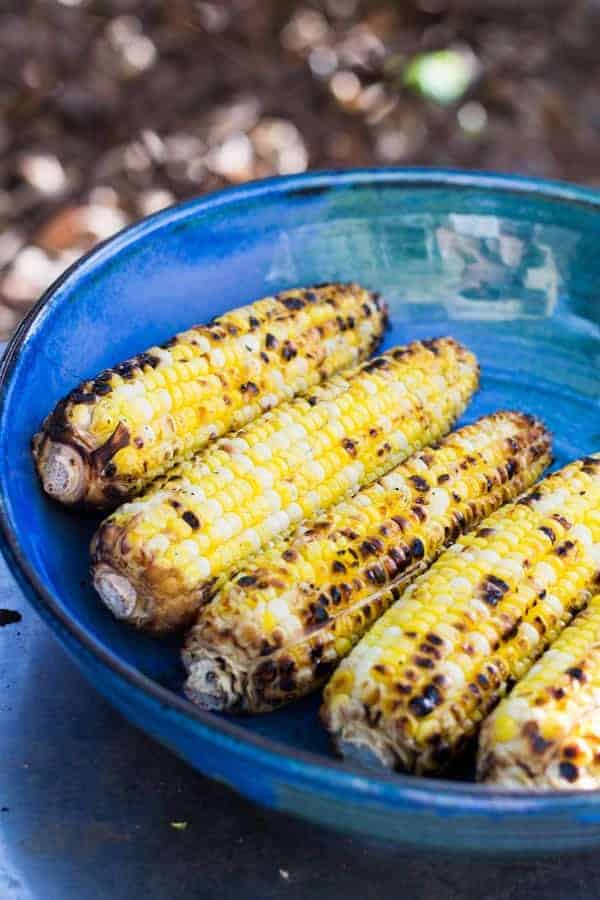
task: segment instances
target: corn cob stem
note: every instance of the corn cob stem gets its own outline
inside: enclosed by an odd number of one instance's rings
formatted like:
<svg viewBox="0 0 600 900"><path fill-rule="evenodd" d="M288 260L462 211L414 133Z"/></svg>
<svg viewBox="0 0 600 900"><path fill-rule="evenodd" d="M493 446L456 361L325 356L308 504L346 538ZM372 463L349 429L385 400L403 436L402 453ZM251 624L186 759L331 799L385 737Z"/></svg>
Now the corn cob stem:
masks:
<svg viewBox="0 0 600 900"><path fill-rule="evenodd" d="M316 689L408 583L427 567L448 544L507 501L513 499L539 476L550 460L550 436L541 423L518 413L503 412L487 417L450 435L434 448L418 452L387 475L320 518L306 522L288 539L283 538L245 564L202 611L185 644L184 659L188 673L186 692L195 703L207 708L260 713Z"/></svg>
<svg viewBox="0 0 600 900"><path fill-rule="evenodd" d="M80 450L68 444L50 439L34 444L35 448L40 447L39 470L44 489L49 495L68 505L75 504L84 497L87 489L88 470L84 458Z"/></svg>
<svg viewBox="0 0 600 900"><path fill-rule="evenodd" d="M600 595L595 595L590 604L560 636L483 724L480 737L478 760L478 779L494 785L513 788L558 789L598 789L600 785ZM600 553L596 563L600 573Z"/></svg>
<svg viewBox="0 0 600 900"><path fill-rule="evenodd" d="M83 503L100 508L110 507L140 492L149 482L226 432L243 426L261 413L339 371L368 357L377 345L385 325L386 309L377 296L354 284L329 284L303 290L288 291L227 313L207 326L197 326L79 385L52 412L33 441L33 453L45 492L65 504Z"/></svg>
<svg viewBox="0 0 600 900"><path fill-rule="evenodd" d="M338 669L325 690L322 717L338 749L348 757L422 773L438 771L455 756L514 680L519 679L572 618L590 599L590 590L597 573L600 544L600 456L578 461L549 477L518 501L491 515L478 530L462 538L407 590L396 604L386 612Z"/></svg>
<svg viewBox="0 0 600 900"><path fill-rule="evenodd" d="M206 452L183 464L141 498L120 508L99 528L92 545L96 589L114 612L135 624L158 632L188 624L199 607L214 595L227 576L243 560L302 519L314 515L381 475L420 447L444 435L465 406L477 384L478 370L474 357L452 339L441 339L389 351L345 376L337 375L309 394L274 409L230 439L222 439Z"/></svg>

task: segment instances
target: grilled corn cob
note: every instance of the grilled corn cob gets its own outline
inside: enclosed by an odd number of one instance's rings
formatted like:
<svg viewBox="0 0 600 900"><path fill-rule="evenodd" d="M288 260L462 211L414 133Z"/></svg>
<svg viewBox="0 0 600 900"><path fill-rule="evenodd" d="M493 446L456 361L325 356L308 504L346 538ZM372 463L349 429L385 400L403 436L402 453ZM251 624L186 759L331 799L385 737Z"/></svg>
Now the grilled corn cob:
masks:
<svg viewBox="0 0 600 900"><path fill-rule="evenodd" d="M185 645L184 660L189 673L185 691L193 701L207 708L262 712L316 689L409 582L428 566L449 543L534 482L550 460L550 435L540 422L518 413L505 412L487 417L450 435L435 448L423 450L319 519L305 522L290 539L282 539L251 559L200 613Z"/></svg>
<svg viewBox="0 0 600 900"><path fill-rule="evenodd" d="M515 503L491 515L478 530L466 536L447 551L389 609L337 670L325 691L323 720L339 750L347 756L420 773L441 769L467 741L513 680L521 678L577 611L589 601L592 584L597 573L600 544L600 457L575 462L548 478Z"/></svg>
<svg viewBox="0 0 600 900"><path fill-rule="evenodd" d="M149 630L164 631L188 623L196 609L214 594L228 571L303 518L311 516L381 475L421 446L444 435L465 406L477 383L478 373L475 357L449 338L394 349L345 375L337 375L307 395L274 409L229 439L223 438L208 451L183 464L141 498L120 508L101 526L93 542L95 587L115 614Z"/></svg>
<svg viewBox="0 0 600 900"><path fill-rule="evenodd" d="M387 312L377 296L354 284L329 284L302 290L287 291L227 313L206 326L195 327L83 383L58 405L33 440L33 452L46 493L67 504L82 502L95 507L109 507L140 492L153 479L231 429L238 429L270 408L339 371L368 357L380 340Z"/></svg>
<svg viewBox="0 0 600 900"><path fill-rule="evenodd" d="M480 735L478 766L478 780L510 788L595 789L600 788L600 594L596 594L590 604L560 636L484 723ZM600 573L600 552L595 563Z"/></svg>

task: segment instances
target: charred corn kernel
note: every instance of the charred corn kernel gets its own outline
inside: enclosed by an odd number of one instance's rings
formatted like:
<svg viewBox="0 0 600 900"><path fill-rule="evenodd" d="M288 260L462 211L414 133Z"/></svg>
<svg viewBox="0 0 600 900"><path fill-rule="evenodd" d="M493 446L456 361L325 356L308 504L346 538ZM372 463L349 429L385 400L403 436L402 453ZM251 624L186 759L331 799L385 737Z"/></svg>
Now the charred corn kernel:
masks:
<svg viewBox="0 0 600 900"><path fill-rule="evenodd" d="M518 413L505 412L486 417L446 438L434 449L422 450L377 481L317 519L309 520L288 538L281 538L243 566L201 612L185 643L184 660L188 671L187 696L205 707L257 712L267 710L317 688L406 585L441 553L444 546L510 499L514 499L540 475L550 458L550 435L538 421ZM490 653L488 638L480 632L470 638L480 653ZM424 630L435 624L435 614L424 611L420 618ZM384 676L373 672L375 683Z"/></svg>
<svg viewBox="0 0 600 900"><path fill-rule="evenodd" d="M494 513L475 532L463 537L406 590L398 602L385 613L341 665L325 689L322 715L337 747L344 755L420 773L439 770L459 751L514 680L522 677L578 610L587 604L600 562L600 454L576 462L550 476L517 501ZM506 718L507 709L514 715L525 701L515 692L498 710L498 739L511 740L511 725ZM378 672L379 696L374 704L365 705L360 696ZM352 672L352 688L347 688L346 673Z"/></svg>
<svg viewBox="0 0 600 900"><path fill-rule="evenodd" d="M480 735L478 757L478 780L510 788L559 789L598 789L600 785L600 594L595 595L588 606L562 633L484 723ZM600 552L596 564L600 569Z"/></svg>
<svg viewBox="0 0 600 900"><path fill-rule="evenodd" d="M310 517L371 481L422 446L443 436L463 409L479 380L475 357L449 338L394 349L343 376L337 375L311 393L272 410L229 439L220 439L212 449L181 465L138 500L120 507L99 529L93 543L96 588L117 615L158 632L187 623L199 606L214 594L232 566L238 565L246 554L248 542L257 550L289 529L293 520L284 508L291 486L302 515ZM151 518L155 534L166 534L170 553L180 537L172 525L173 517L185 519L192 528L194 541L204 535L210 542L204 553L212 576L202 581L184 565L170 561L166 551L148 552L146 524ZM410 405L398 408L395 387L417 372L422 400L409 393ZM248 485L249 494L236 508L227 508L230 488L241 483ZM230 511L240 517L241 535L229 534L226 515ZM408 446L394 436L402 429L407 431L409 422L412 436ZM436 373L445 381L447 391L431 380ZM336 420L340 430L332 433L324 426ZM391 422L391 431L382 431L381 419ZM257 444L269 450L256 455ZM333 482L326 472L336 472Z"/></svg>
<svg viewBox="0 0 600 900"><path fill-rule="evenodd" d="M281 401L306 390L335 373L368 357L382 336L387 310L377 296L355 284L330 284L313 288L288 291L227 313L206 326L198 326L181 333L161 347L155 347L83 383L57 405L33 440L33 452L45 491L66 504L82 502L103 509L135 495L174 464L197 452L210 440L241 427Z"/></svg>

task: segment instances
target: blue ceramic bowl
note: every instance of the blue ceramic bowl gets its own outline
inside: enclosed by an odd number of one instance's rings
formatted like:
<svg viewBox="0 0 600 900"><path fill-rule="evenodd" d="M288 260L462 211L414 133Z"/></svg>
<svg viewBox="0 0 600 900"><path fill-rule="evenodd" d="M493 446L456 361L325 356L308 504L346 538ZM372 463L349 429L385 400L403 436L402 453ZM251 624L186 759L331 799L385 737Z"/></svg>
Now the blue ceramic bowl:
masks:
<svg viewBox="0 0 600 900"><path fill-rule="evenodd" d="M1 375L0 440L1 522L5 554L27 595L92 683L128 718L209 776L222 780L258 802L347 830L422 847L525 851L580 847L600 842L600 793L541 795L490 790L473 784L364 772L335 760L316 718L317 698L310 698L275 714L238 720L197 711L180 692L182 674L175 644L154 642L123 627L96 601L87 577L87 546L96 522L57 508L41 494L32 465L28 441L46 413L76 382L192 324L267 293L314 282L355 279L383 292L390 304L392 325L385 344L450 333L477 352L483 368L482 389L468 411L468 420L501 407L521 408L542 416L555 432L557 465L600 447L600 195L569 186L487 175L389 170L316 174L249 185L169 209L121 233L82 260L49 290L15 335L4 358Z"/></svg>

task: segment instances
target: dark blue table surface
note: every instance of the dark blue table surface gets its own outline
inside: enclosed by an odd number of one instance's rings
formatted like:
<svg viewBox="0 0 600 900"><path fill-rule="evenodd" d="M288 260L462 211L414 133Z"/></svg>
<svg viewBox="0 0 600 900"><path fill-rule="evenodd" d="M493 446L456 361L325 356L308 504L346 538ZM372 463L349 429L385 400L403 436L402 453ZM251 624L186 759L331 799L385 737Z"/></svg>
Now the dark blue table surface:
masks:
<svg viewBox="0 0 600 900"><path fill-rule="evenodd" d="M219 784L208 781L129 725L86 683L36 615L27 606L4 564L0 561L0 607L21 613L23 620L0 628L0 900L119 900L141 897L145 900L201 898L224 900L339 898L406 898L410 900L487 900L591 898L600 896L600 859L597 854L516 862L408 854L392 847L353 839L256 807ZM184 830L173 828L171 822L188 822Z"/></svg>

